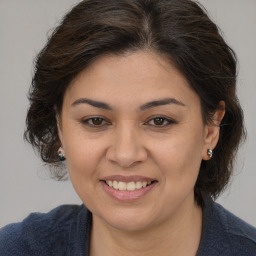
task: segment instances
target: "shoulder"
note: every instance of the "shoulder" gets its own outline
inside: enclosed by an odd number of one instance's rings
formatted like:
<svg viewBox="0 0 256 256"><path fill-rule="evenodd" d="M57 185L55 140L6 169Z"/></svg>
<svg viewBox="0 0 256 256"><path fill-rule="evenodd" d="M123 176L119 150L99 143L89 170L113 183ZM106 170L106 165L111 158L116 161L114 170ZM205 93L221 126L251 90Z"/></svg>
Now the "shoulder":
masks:
<svg viewBox="0 0 256 256"><path fill-rule="evenodd" d="M256 228L247 223L227 210L219 204L213 201L209 198L207 198L204 205L203 210L203 229L201 241L198 255L203 256L207 255L208 256L214 255L227 256L256 256Z"/></svg>
<svg viewBox="0 0 256 256"><path fill-rule="evenodd" d="M0 255L53 255L52 253L56 250L60 249L64 251L67 248L69 239L68 238L72 223L75 222L77 217L84 207L75 205L64 205L58 207L47 213L32 213L20 223L10 224L0 229ZM61 255L59 254L53 254L56 255Z"/></svg>
<svg viewBox="0 0 256 256"><path fill-rule="evenodd" d="M225 231L225 233L229 238L230 243L233 249L234 247L236 252L236 255L256 255L256 228L249 224L244 221L227 210L220 205L214 202L214 206L217 212L218 212L219 218L222 224Z"/></svg>

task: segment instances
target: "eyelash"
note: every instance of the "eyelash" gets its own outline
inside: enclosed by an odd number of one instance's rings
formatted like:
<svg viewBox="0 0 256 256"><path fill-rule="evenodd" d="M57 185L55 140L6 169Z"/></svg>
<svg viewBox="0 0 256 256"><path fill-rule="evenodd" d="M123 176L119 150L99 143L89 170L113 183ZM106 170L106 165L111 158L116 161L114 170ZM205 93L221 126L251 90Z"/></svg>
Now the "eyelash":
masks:
<svg viewBox="0 0 256 256"><path fill-rule="evenodd" d="M169 118L162 116L158 116L154 117L150 119L148 119L150 120L146 122L146 124L160 128L163 128L170 125L177 123L177 122ZM158 120L156 119L162 119L162 121L166 124L159 125L149 124L149 122L154 121Z"/></svg>
<svg viewBox="0 0 256 256"><path fill-rule="evenodd" d="M82 124L87 125L94 128L99 128L105 125L109 125L111 123L107 121L106 122L105 118L99 116L95 116L95 117L88 118L81 121ZM96 119L100 119L104 121L106 123L103 125L97 125L89 123L91 121Z"/></svg>
<svg viewBox="0 0 256 256"><path fill-rule="evenodd" d="M162 116L156 116L151 118L150 117L149 121L145 122L146 126L147 125L153 126L159 128L164 128L170 125L174 124L178 123L177 122L169 118ZM107 121L104 117L98 116L94 116L96 117L91 117L83 120L80 122L84 125L85 125L89 126L93 128L101 128L107 125L110 125L111 123ZM151 121L156 121L157 119L161 119L161 122L162 120L164 124L158 125L150 124ZM95 121L100 119L104 124L102 124L96 125L91 122Z"/></svg>

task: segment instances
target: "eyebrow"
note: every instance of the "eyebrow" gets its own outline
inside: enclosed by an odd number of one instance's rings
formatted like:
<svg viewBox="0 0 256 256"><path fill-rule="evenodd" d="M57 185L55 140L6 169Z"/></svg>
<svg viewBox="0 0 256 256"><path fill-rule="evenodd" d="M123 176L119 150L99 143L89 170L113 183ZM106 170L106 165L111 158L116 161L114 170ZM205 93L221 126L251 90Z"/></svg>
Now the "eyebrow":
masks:
<svg viewBox="0 0 256 256"><path fill-rule="evenodd" d="M181 106L185 106L185 104L180 101L179 101L174 98L165 98L163 99L155 100L144 104L139 107L139 110L144 111L148 109L149 109L160 106L174 104ZM108 104L103 102L85 98L82 98L75 101L71 104L71 106L75 106L81 104L87 104L92 106L98 108L106 110L113 110L113 108Z"/></svg>
<svg viewBox="0 0 256 256"><path fill-rule="evenodd" d="M157 100L146 103L141 106L140 105L140 110L144 111L145 110L159 106L167 105L171 104L175 104L181 106L185 106L185 104L180 101L179 101L174 98L166 98L158 100Z"/></svg>
<svg viewBox="0 0 256 256"><path fill-rule="evenodd" d="M106 103L99 101L89 99L85 98L80 98L82 99L79 99L75 101L71 104L71 106L75 106L81 104L88 104L94 107L103 109L108 110L113 110L113 108L109 105Z"/></svg>

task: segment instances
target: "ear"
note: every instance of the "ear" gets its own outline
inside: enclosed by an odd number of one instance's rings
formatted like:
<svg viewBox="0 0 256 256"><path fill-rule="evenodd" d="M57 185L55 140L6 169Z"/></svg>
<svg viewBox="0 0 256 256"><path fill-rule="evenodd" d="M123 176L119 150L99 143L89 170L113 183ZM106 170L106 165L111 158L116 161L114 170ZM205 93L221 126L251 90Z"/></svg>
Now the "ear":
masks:
<svg viewBox="0 0 256 256"><path fill-rule="evenodd" d="M58 136L60 141L60 144L63 145L63 133L62 128L61 117L59 113L57 111L56 113L56 119L58 132Z"/></svg>
<svg viewBox="0 0 256 256"><path fill-rule="evenodd" d="M210 123L205 125L205 131L204 136L205 134L204 143L202 154L202 159L205 160L209 160L210 158L210 156L206 153L208 153L208 149L212 149L213 150L216 146L218 142L219 138L219 134L220 126L222 120L225 114L225 103L224 101L220 101L219 103L219 107L214 114L211 122Z"/></svg>

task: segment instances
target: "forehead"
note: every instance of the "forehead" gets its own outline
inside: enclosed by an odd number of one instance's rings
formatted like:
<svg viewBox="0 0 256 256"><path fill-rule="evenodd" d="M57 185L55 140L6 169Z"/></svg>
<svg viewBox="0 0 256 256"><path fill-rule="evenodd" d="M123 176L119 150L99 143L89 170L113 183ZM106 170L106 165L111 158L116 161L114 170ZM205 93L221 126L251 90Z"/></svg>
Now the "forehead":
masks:
<svg viewBox="0 0 256 256"><path fill-rule="evenodd" d="M126 102L132 103L141 102L158 98L162 98L167 96L177 98L177 100L188 99L194 100L197 96L190 86L186 79L171 62L167 61L164 57L152 52L139 51L137 52L129 53L122 55L108 55L99 58L77 76L71 83L67 90L65 97L74 100L80 97L91 97L98 100L109 101L119 101L119 103Z"/></svg>

